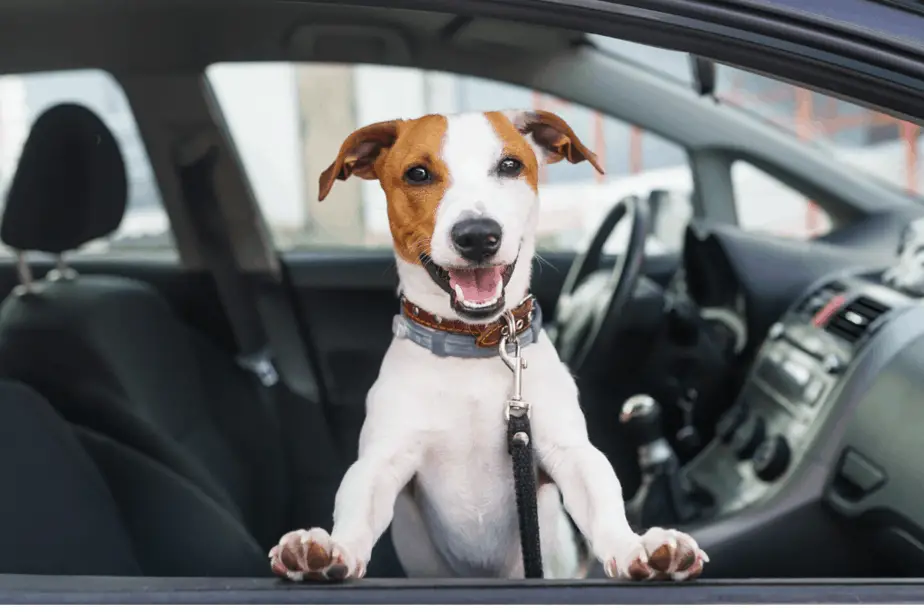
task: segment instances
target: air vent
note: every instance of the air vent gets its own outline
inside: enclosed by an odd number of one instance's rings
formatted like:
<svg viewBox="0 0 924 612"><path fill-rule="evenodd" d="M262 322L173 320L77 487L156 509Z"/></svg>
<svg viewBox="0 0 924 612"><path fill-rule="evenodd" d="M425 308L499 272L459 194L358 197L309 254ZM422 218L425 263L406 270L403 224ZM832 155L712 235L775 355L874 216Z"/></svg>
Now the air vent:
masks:
<svg viewBox="0 0 924 612"><path fill-rule="evenodd" d="M832 316L825 328L829 333L844 339L853 344L857 343L867 335L874 322L889 311L891 308L867 296L860 295Z"/></svg>
<svg viewBox="0 0 924 612"><path fill-rule="evenodd" d="M799 306L799 312L805 313L810 317L814 317L818 312L836 296L846 291L846 286L839 282L835 281L826 284L808 296Z"/></svg>

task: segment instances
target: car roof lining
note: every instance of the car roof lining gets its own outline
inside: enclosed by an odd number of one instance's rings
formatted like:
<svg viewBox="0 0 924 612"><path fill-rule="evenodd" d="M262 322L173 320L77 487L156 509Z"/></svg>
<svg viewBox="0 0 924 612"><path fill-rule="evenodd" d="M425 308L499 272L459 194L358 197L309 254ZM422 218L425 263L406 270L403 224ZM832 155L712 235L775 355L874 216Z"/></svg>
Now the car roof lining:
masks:
<svg viewBox="0 0 924 612"><path fill-rule="evenodd" d="M122 4L102 3L95 0L72 0L67 4L51 0L36 0L30 5L18 0L0 6L0 72L16 73L87 68L100 68L115 74L129 72L197 72L214 63L229 61L332 61L354 61L363 48L350 52L349 43L380 44L381 39L402 39L409 51L439 41L465 49L477 48L502 54L510 50L550 53L568 47L582 38L584 34L539 25L429 11L305 2L243 2L229 0L225 3L137 0ZM351 30L353 34L338 44L331 35L320 36L325 27L329 34Z"/></svg>

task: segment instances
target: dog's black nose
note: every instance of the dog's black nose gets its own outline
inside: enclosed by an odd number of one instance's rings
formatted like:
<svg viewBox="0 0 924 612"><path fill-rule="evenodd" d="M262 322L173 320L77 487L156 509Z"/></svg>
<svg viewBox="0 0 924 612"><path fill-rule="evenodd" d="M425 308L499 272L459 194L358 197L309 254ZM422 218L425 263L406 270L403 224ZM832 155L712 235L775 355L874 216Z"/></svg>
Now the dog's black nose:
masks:
<svg viewBox="0 0 924 612"><path fill-rule="evenodd" d="M461 220L454 225L451 230L451 239L459 253L464 258L475 263L483 263L500 249L502 229L499 223L493 219L482 217Z"/></svg>

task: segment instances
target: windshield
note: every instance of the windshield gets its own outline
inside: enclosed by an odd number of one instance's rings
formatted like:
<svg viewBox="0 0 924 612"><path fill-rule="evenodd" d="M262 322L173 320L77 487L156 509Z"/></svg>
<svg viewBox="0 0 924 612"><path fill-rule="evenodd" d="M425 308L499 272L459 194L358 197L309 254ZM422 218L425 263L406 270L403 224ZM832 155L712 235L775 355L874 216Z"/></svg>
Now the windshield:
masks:
<svg viewBox="0 0 924 612"><path fill-rule="evenodd" d="M725 65L717 67L716 97L724 104L761 119L811 146L825 149L857 171L889 184L919 198L924 190L924 164L920 153L924 146L924 131L917 125L829 96ZM603 52L643 65L649 71L692 88L688 56L682 53L590 34L589 39Z"/></svg>

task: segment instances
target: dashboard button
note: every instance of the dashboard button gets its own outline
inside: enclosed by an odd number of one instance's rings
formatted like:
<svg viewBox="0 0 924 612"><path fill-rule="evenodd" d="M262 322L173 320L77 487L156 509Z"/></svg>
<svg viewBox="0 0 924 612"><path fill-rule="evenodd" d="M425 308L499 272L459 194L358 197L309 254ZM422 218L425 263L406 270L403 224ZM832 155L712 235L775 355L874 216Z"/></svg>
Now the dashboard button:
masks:
<svg viewBox="0 0 924 612"><path fill-rule="evenodd" d="M858 490L861 496L870 494L882 485L887 480L886 475L881 469L866 458L853 450L847 450L843 457L839 472L839 477L845 480Z"/></svg>
<svg viewBox="0 0 924 612"><path fill-rule="evenodd" d="M765 440L754 453L753 464L756 475L762 480L769 482L775 480L784 474L789 465L792 453L786 438L781 435L775 435Z"/></svg>
<svg viewBox="0 0 924 612"><path fill-rule="evenodd" d="M780 364L782 369L785 373L791 379L792 383L795 387L802 388L811 380L811 371L803 365L793 360L787 360Z"/></svg>
<svg viewBox="0 0 924 612"><path fill-rule="evenodd" d="M803 398L804 400L809 406L814 407L824 392L826 387L825 381L814 377L805 388Z"/></svg>
<svg viewBox="0 0 924 612"><path fill-rule="evenodd" d="M771 340L775 340L781 338L785 330L785 327L782 323L778 322L773 324L768 331L768 336Z"/></svg>
<svg viewBox="0 0 924 612"><path fill-rule="evenodd" d="M745 460L751 458L766 436L766 424L764 419L759 416L752 416L745 421L741 426L736 429L731 441L731 446L739 460Z"/></svg>
<svg viewBox="0 0 924 612"><path fill-rule="evenodd" d="M844 368L844 365L840 359L834 355L830 354L824 357L822 364L823 369L830 374L838 374L842 372Z"/></svg>

